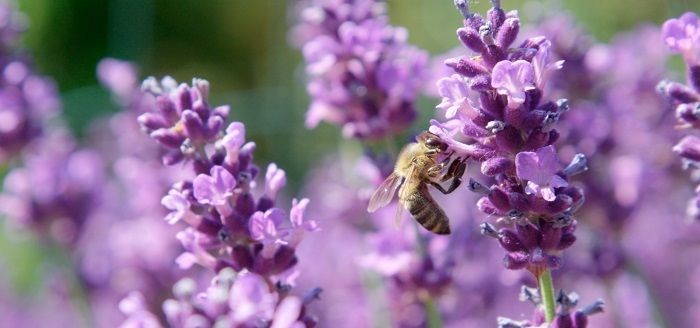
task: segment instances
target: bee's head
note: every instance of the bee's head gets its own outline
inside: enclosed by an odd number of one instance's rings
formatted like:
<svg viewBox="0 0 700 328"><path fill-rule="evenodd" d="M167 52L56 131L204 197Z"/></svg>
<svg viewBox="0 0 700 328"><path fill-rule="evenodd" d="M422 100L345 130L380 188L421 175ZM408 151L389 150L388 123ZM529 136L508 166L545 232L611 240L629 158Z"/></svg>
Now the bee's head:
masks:
<svg viewBox="0 0 700 328"><path fill-rule="evenodd" d="M438 152L443 152L447 150L448 146L440 137L428 131L424 131L417 137L417 141L425 145L429 149L434 150Z"/></svg>

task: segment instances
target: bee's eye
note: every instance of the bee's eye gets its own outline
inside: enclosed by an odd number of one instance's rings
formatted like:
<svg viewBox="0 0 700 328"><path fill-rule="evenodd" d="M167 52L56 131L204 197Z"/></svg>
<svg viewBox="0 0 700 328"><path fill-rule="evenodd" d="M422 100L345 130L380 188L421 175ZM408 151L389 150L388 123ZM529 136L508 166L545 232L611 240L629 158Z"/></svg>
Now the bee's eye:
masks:
<svg viewBox="0 0 700 328"><path fill-rule="evenodd" d="M425 144L430 148L436 149L435 148L442 150L440 151L445 151L447 148L447 144L442 141L442 140L430 137L426 139Z"/></svg>

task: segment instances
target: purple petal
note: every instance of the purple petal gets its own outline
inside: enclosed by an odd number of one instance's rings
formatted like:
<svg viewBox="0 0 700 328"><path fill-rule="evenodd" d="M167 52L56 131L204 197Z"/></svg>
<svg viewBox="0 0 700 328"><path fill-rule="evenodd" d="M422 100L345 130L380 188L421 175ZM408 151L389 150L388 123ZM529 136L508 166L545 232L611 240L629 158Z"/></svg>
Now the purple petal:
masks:
<svg viewBox="0 0 700 328"><path fill-rule="evenodd" d="M171 211L165 218L168 223L173 224L182 219L185 213L189 211L189 203L185 197L178 190L171 189L168 194L161 199L161 204Z"/></svg>
<svg viewBox="0 0 700 328"><path fill-rule="evenodd" d="M539 176L539 168L537 154L533 152L521 152L516 155L515 159L516 171L517 176L521 179L531 181L537 184L545 184L549 181L538 181Z"/></svg>
<svg viewBox="0 0 700 328"><path fill-rule="evenodd" d="M246 271L242 271L237 277L231 289L229 301L229 306L233 311L232 319L237 323L253 322L258 321L267 321L272 319L277 301L278 295L270 290L264 279L256 274Z"/></svg>
<svg viewBox="0 0 700 328"><path fill-rule="evenodd" d="M224 168L220 166L214 166L211 170L210 175L201 174L196 177L193 181L194 197L200 202L204 204L209 204L217 206L226 204L227 198L233 195L233 189L235 188L236 184L235 178Z"/></svg>
<svg viewBox="0 0 700 328"><path fill-rule="evenodd" d="M556 197L556 196L552 188L548 186L546 186L539 189L540 193L544 200L545 199L547 201L553 201Z"/></svg>
<svg viewBox="0 0 700 328"><path fill-rule="evenodd" d="M268 166L266 173L266 188L265 195L271 199L275 199L278 191L286 185L286 175L285 171L281 169L275 164L271 162Z"/></svg>
<svg viewBox="0 0 700 328"><path fill-rule="evenodd" d="M297 199L293 199L292 203L292 207L290 211L290 221L294 227L301 227L304 222L304 214L307 206L309 202L309 199L305 198L297 202Z"/></svg>
<svg viewBox="0 0 700 328"><path fill-rule="evenodd" d="M548 173L553 174L559 171L559 161L556 152L556 150L553 145L550 145L536 150L538 160L540 169L541 170Z"/></svg>
<svg viewBox="0 0 700 328"><path fill-rule="evenodd" d="M282 300L277 308L271 328L289 328L298 326L303 327L303 324L297 321L300 315L302 305L302 301L298 297L290 296Z"/></svg>

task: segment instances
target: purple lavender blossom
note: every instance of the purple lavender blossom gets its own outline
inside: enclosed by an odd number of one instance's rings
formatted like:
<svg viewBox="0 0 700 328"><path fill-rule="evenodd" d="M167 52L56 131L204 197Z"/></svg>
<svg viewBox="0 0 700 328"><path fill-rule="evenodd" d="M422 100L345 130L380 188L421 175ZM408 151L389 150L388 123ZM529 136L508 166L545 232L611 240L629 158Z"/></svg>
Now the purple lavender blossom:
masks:
<svg viewBox="0 0 700 328"><path fill-rule="evenodd" d="M448 122L431 121L430 131L442 137L456 153L482 163L481 172L496 179L497 183L490 187L480 188L485 194L479 202L479 207L488 214L500 216L511 222L521 222L515 226L535 226L552 230L553 235L573 235L565 230L575 226L571 213L583 199L582 191L567 184L568 175L580 172L561 170L553 143L558 139L558 133L551 127L568 108L566 100L550 101L543 100L546 77L550 71L561 67L561 62L554 61L550 53L551 44L545 37L533 37L523 41L519 47L511 49L519 30L518 16L513 13L506 14L499 6L491 9L485 18L468 12L465 2L457 6L467 13L464 27L457 31L458 37L466 47L480 56L452 58L445 61L459 76L439 83L454 83L451 89L457 92L443 92L443 102L440 107L451 104L463 107L464 99L470 99L468 115L446 115ZM570 246L574 239L566 242L557 251ZM520 258L513 261L526 263L527 259ZM559 248L557 243L547 247ZM474 142L463 142L468 137ZM519 264L511 268L523 268ZM500 230L506 235L509 230Z"/></svg>
<svg viewBox="0 0 700 328"><path fill-rule="evenodd" d="M178 84L174 79L167 77L160 82L151 77L143 82L142 89L155 97L155 103L156 111L141 114L138 119L143 129L163 147L166 152L163 158L164 163L171 165L179 162L186 158L198 159L198 152L204 144L216 141L224 127L224 122L228 115L229 107L225 106L210 108L208 104L209 85L206 80L198 79L193 79L192 87L185 84Z"/></svg>
<svg viewBox="0 0 700 328"><path fill-rule="evenodd" d="M171 211L164 219L173 225L184 221L184 229L175 235L185 250L174 260L184 270L197 265L219 273L205 293L193 298L195 283L189 278L176 284L174 290L177 299L164 302L164 310L170 326L207 325L272 325L313 326L314 320L307 315L299 299L287 295L299 274L295 249L306 231L319 231L316 221L305 218L304 212L309 199L293 200L290 214L275 205L278 193L286 184L286 173L274 164L269 165L264 177L263 190L258 190L256 180L261 170L253 162L254 143L245 141L245 126L239 122L232 122L225 130L223 123L228 113L228 107L223 106L212 109L207 103L209 85L207 81L195 79L192 88L168 78L159 83L153 78L148 78L142 87L156 97L152 108L139 116L139 122L149 136L167 149L163 163L172 164L186 159L194 175L175 184L161 202ZM280 313L274 312L279 305ZM232 278L238 273L234 283ZM136 317L143 315L134 312Z"/></svg>
<svg viewBox="0 0 700 328"><path fill-rule="evenodd" d="M6 161L17 153L29 143L44 133L45 127L49 119L56 115L60 108L56 87L52 81L46 78L36 75L24 60L15 58L1 58L0 62L2 75L0 77L0 123L0 162Z"/></svg>
<svg viewBox="0 0 700 328"><path fill-rule="evenodd" d="M665 80L660 82L658 86L659 91L669 99L675 109L677 120L680 128L697 129L698 113L700 101L700 20L695 13L689 12L676 19L671 19L664 23L662 28L664 41L671 51L682 54L687 66L687 85ZM687 167L695 169L693 154L696 137L688 136L682 140L673 148L683 159ZM698 218L699 195L689 202L688 211L690 216Z"/></svg>
<svg viewBox="0 0 700 328"><path fill-rule="evenodd" d="M493 68L491 82L492 87L496 89L498 94L507 96L508 102L508 106L512 108L516 108L522 104L525 100L525 92L536 89L534 84L535 80L534 68L532 64L524 60L518 60L514 62L506 61L498 62Z"/></svg>
<svg viewBox="0 0 700 328"><path fill-rule="evenodd" d="M407 44L407 32L403 29L390 26L380 4L373 0L343 1L320 0L310 1L302 13L302 23L297 28L298 35L303 35L301 48L306 61L309 78L307 88L312 100L306 116L306 127L313 128L323 121L342 126L343 134L346 138L375 139L402 132L416 117L414 103L421 85L427 59L426 53Z"/></svg>
<svg viewBox="0 0 700 328"><path fill-rule="evenodd" d="M498 240L507 253L504 259L505 268L513 270L525 269L533 274L542 290L547 324L556 322L550 270L560 268L562 251L575 243L576 220L573 213L583 204L583 190L568 183L570 177L586 170L585 156L578 153L567 167L561 168L554 144L560 136L555 127L561 115L569 109L567 99L549 100L547 81L551 78L551 73L562 68L563 63L552 56L550 40L540 36L528 38L515 47L511 46L519 35L520 23L516 12L505 13L500 7L500 1L492 1L493 6L485 17L470 12L466 1L454 1L464 18L464 27L457 30L459 40L477 55L456 57L445 61L461 78L451 80L462 85L452 86L450 92L442 92L443 102L439 107L450 106L444 122L433 120L429 130L443 139L457 156L481 163L481 173L494 179L489 187L471 179L468 188L482 196L476 206L486 214L497 217L499 229L489 223L482 224L482 233ZM463 107L464 99L470 99L468 115L454 115L452 106Z"/></svg>
<svg viewBox="0 0 700 328"><path fill-rule="evenodd" d="M580 309L576 309L579 298L578 294L574 293L567 294L560 290L557 300L558 311L556 316L551 323L545 321L544 314L540 309L536 309L531 320L516 321L503 317L499 317L497 321L499 328L585 328L589 326L589 316L603 312L604 304L603 300L598 300L585 307ZM536 304L542 301L536 291L523 286L521 294L521 300L528 300Z"/></svg>
<svg viewBox="0 0 700 328"><path fill-rule="evenodd" d="M227 170L220 166L213 166L209 175L205 174L199 174L193 181L193 194L197 201L203 204L209 204L215 206L227 205L226 204L227 199L233 195L233 190L236 185L235 178Z"/></svg>
<svg viewBox="0 0 700 328"><path fill-rule="evenodd" d="M26 28L27 20L23 13L18 11L13 1L3 1L0 5L0 163L6 162L15 156L32 141L43 134L49 120L59 112L61 106L55 84L50 79L37 75L27 57L19 51L17 41Z"/></svg>
<svg viewBox="0 0 700 328"><path fill-rule="evenodd" d="M516 173L519 178L528 182L524 192L531 194L538 194L547 201L554 201L555 197L554 188L566 187L568 184L563 178L556 174L560 169L557 156L554 147L551 145L537 150L534 152L521 152L516 155L515 159Z"/></svg>
<svg viewBox="0 0 700 328"><path fill-rule="evenodd" d="M23 166L11 170L5 178L3 191L0 198L2 212L17 226L35 230L39 236L47 237L51 241L72 246L80 236L81 230L99 200L104 177L102 160L96 152L88 149L78 149L68 133L57 131L40 143L35 153L25 155Z"/></svg>
<svg viewBox="0 0 700 328"><path fill-rule="evenodd" d="M197 293L197 284L194 280L186 278L178 282L173 289L176 299L167 299L163 305L169 327L183 327L200 326L204 327L227 326L262 326L275 328L294 327L306 327L313 326L316 321L303 312L303 306L312 301L313 297L303 300L294 296L288 296L271 289L265 278L245 270L237 274L229 268L220 271L205 290ZM143 307L140 295L136 293L124 300L120 306L129 319L121 325L125 328L134 327L158 327L162 326L148 310Z"/></svg>
<svg viewBox="0 0 700 328"><path fill-rule="evenodd" d="M670 50L677 53L680 53L689 65L700 64L700 19L694 12L688 12L676 19L671 19L665 22L662 27L664 41Z"/></svg>
<svg viewBox="0 0 700 328"><path fill-rule="evenodd" d="M559 279L562 284L587 293L589 298L604 294L611 313L597 316L591 326L613 326L616 317L632 326L658 325L679 326L689 325L688 313L669 304L680 304L686 297L681 289L667 292L670 286L662 281L688 269L672 264L659 264L670 254L677 254L678 250L669 248L679 236L673 231L679 227L674 225L666 233L653 221L661 216L673 221L684 208L677 201L685 192L677 189L681 175L669 150L677 137L673 127L673 116L659 109L668 105L653 89L665 73L667 53L659 44L661 33L657 27L644 26L617 36L608 44L596 44L566 15L558 14L552 19L548 19L536 29L552 40L553 56L566 59L566 66L549 80L552 94L570 95L570 111L563 115L558 125L561 147L559 153L562 158L570 158L579 150L594 163L586 173L568 182L582 185L586 191L587 205L577 212L579 246L567 251L566 264L560 272ZM615 289L612 293L599 286L601 281ZM660 307L642 295L653 294ZM648 234L660 237L642 241L637 239ZM639 295L631 298L625 295Z"/></svg>

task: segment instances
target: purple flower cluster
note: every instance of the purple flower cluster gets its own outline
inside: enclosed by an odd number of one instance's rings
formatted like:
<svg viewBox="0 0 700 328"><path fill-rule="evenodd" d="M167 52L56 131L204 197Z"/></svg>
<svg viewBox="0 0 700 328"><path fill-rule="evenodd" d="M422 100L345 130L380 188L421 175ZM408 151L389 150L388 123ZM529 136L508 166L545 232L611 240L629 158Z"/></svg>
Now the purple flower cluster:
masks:
<svg viewBox="0 0 700 328"><path fill-rule="evenodd" d="M51 241L66 245L74 245L80 237L82 229L98 202L104 181L104 164L99 156L94 150L78 148L71 135L64 131L55 131L38 142L30 153L25 154L23 165L10 171L4 181L3 191L0 195L0 209L16 226L34 230L40 238L47 237Z"/></svg>
<svg viewBox="0 0 700 328"><path fill-rule="evenodd" d="M498 317L498 328L583 328L588 327L589 316L603 311L603 302L599 300L581 309L576 309L579 298L578 294L574 293L567 294L560 290L557 299L557 315L551 323L546 322L544 314L540 309L535 311L531 320L517 321L502 317ZM540 296L537 291L523 286L521 293L521 300L528 300L538 305L541 301Z"/></svg>
<svg viewBox="0 0 700 328"><path fill-rule="evenodd" d="M306 63L306 69L309 79L307 90L312 100L306 116L306 127L313 128L323 121L342 126L343 135L347 138L376 139L399 133L408 127L416 117L414 103L421 86L427 63L427 53L407 44L408 32L404 29L389 25L381 3L374 0L312 0L301 12L302 21L296 31L303 44L302 50Z"/></svg>
<svg viewBox="0 0 700 328"><path fill-rule="evenodd" d="M18 53L16 41L24 30L27 23L23 14L17 11L12 3L5 1L0 4L0 163L6 162L16 155L33 140L40 136L45 129L46 122L60 111L60 103L55 85L50 79L37 75L26 57Z"/></svg>
<svg viewBox="0 0 700 328"><path fill-rule="evenodd" d="M164 219L172 225L183 221L187 226L175 235L185 250L175 259L180 268L188 269L196 264L219 273L203 297L192 297L194 286L184 293L179 286L197 285L188 280L182 280L175 286L177 299L163 304L170 326L184 327L193 322L213 324L225 320L233 324L274 325L277 320L288 321L289 311L296 313L293 322L300 319L307 326L313 326L313 319L305 315L297 298L287 295L299 274L295 249L306 233L320 230L315 222L304 217L309 199L293 200L289 213L274 205L279 191L286 185L286 173L272 163L266 168L263 189L259 191L255 182L261 170L252 162L255 142L246 142L244 124L235 121L223 130L229 107L210 108L208 102L209 84L206 80L195 79L192 87L185 84L178 85L172 78L165 78L160 83L153 78L145 80L142 87L155 97L154 108L139 116L138 120L145 132L162 146L164 163L172 164L184 161L191 164L196 177L177 182L162 200L162 204L171 211ZM125 303L126 313L138 322L133 316L151 318L150 314L140 310L133 310L138 302L132 300ZM239 273L234 284L221 274L227 270Z"/></svg>
<svg viewBox="0 0 700 328"><path fill-rule="evenodd" d="M497 182L487 187L475 181L470 182L471 189L484 195L477 204L482 212L502 218L498 223L512 228L504 227L498 231L488 223L482 226L485 233L497 238L508 252L505 264L510 269L526 268L537 276L546 268L559 268L561 251L574 243L575 222L572 214L584 200L582 191L568 183L568 177L586 169L585 157L577 154L567 168L561 167L553 144L560 134L552 127L569 107L566 98L555 101L544 100L544 88L551 72L562 67L562 62L552 60L551 42L544 37L531 37L515 48L511 47L519 32L520 21L515 12L505 13L496 2L485 18L469 12L465 2L455 1L465 18L464 27L457 30L458 37L466 47L478 55L447 59L445 63L456 73L437 82L442 100L437 109L444 110L445 122L432 120L430 130L447 142L456 154L481 162L481 172Z"/></svg>
<svg viewBox="0 0 700 328"><path fill-rule="evenodd" d="M173 288L174 299L168 299L162 304L169 327L215 327L268 326L273 328L300 327L315 327L315 320L304 313L304 306L318 297L318 289L301 298L294 296L283 296L271 290L265 278L246 270L236 273L232 268L225 268L220 271L205 290L198 292L196 282L189 278L181 279ZM149 312L141 294L137 292L131 294L120 303L119 307L128 317L121 327L162 327L156 316Z"/></svg>
<svg viewBox="0 0 700 328"><path fill-rule="evenodd" d="M179 246L170 237L174 233L171 226L159 219L166 213L159 203L160 197L176 177L171 171L160 169L157 147L148 143L148 138L140 133L136 118L137 111L123 103L127 108L106 122L97 122L89 135L90 145L80 145L68 131L57 124L45 128L45 133L24 150L19 158L23 163L8 172L0 199L3 214L8 218L7 222L34 234L44 247L67 253L68 276L75 276L75 287L83 294L91 313L96 314L91 319L97 326L113 326L122 319L116 305L131 290L140 288L151 304L176 281L177 275L171 268ZM131 64L114 60L108 60L100 64L100 68L112 65L112 69L98 69L100 80L124 81L119 93L110 84L106 84L117 98L136 98L141 94L138 83L126 84L127 78L137 79L137 72ZM141 238L143 231L149 231L150 238ZM66 289L70 283L65 281Z"/></svg>
<svg viewBox="0 0 700 328"><path fill-rule="evenodd" d="M676 117L680 128L695 129L700 128L700 82L700 18L694 12L687 12L677 19L670 19L663 24L663 41L672 52L681 54L687 67L687 86L681 83L664 80L659 84L658 88L662 94L669 98L675 108ZM672 148L683 160L685 166L697 170L697 163L700 159L700 138L693 135L687 135ZM689 216L696 219L700 217L700 187L695 189L698 195L690 201L688 208Z"/></svg>

